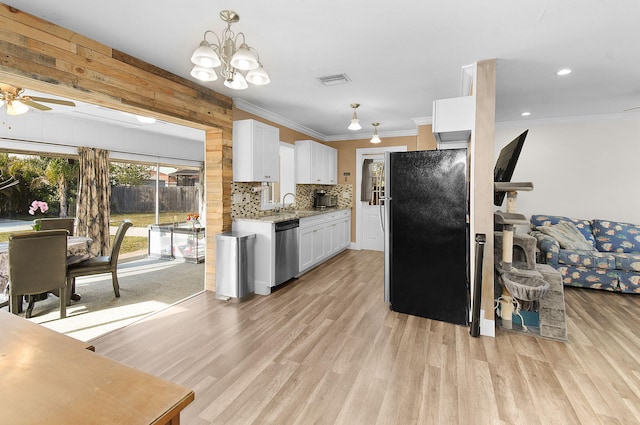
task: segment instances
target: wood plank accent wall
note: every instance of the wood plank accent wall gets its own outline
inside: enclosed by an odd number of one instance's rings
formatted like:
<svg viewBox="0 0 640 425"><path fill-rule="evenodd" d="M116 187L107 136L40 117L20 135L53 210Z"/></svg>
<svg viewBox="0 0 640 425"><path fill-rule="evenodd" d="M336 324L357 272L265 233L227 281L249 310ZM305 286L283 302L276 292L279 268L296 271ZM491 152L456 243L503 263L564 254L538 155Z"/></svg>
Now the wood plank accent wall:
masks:
<svg viewBox="0 0 640 425"><path fill-rule="evenodd" d="M474 134L474 174L473 178L474 190L474 233L486 233L486 243L484 252L481 308L484 309L484 319L493 321L495 317L493 308L494 292L494 258L493 254L494 244L493 232L494 227L493 210L494 189L493 184L495 112L496 64L496 59L477 61L475 84L476 102L476 116ZM474 241L475 235L471 235Z"/></svg>
<svg viewBox="0 0 640 425"><path fill-rule="evenodd" d="M232 130L221 130L211 129L206 132L205 171L206 189L205 203L207 232L205 286L207 290L215 291L215 276L216 272L215 263L216 255L215 234L231 230L231 189L233 177L232 172Z"/></svg>
<svg viewBox="0 0 640 425"><path fill-rule="evenodd" d="M207 247L206 288L215 291L215 234L231 229L231 204L230 195L232 175L232 101L228 97L73 32L4 4L0 3L0 82L31 89L127 112L137 113L175 123L205 130L206 208Z"/></svg>

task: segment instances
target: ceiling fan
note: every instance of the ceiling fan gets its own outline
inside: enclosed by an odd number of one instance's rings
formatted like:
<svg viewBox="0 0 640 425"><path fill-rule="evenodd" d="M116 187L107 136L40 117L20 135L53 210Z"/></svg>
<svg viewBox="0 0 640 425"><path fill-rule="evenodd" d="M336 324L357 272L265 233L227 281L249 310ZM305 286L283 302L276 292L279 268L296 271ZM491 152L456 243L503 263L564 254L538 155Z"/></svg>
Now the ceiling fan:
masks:
<svg viewBox="0 0 640 425"><path fill-rule="evenodd" d="M629 108L624 110L624 112L632 111L635 110L640 109L640 106L635 107Z"/></svg>
<svg viewBox="0 0 640 425"><path fill-rule="evenodd" d="M0 108L5 102L7 105L7 114L12 115L19 115L25 113L29 110L29 107L44 111L51 110L51 108L36 102L42 102L70 106L77 106L73 102L65 100L24 95L24 88L17 88L6 84L0 83Z"/></svg>

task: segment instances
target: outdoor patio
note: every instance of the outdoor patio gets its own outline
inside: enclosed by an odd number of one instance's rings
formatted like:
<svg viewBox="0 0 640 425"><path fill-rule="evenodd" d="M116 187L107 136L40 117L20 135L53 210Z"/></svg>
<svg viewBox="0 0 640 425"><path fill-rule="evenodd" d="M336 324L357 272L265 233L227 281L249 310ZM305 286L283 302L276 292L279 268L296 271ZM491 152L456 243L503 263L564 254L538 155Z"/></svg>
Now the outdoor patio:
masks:
<svg viewBox="0 0 640 425"><path fill-rule="evenodd" d="M82 295L81 301L73 302L67 309L67 318L59 319L59 300L56 296L49 294L48 298L35 304L31 321L83 341L87 341L139 320L203 291L204 287L204 263L195 264L176 261L148 258L145 251L120 255L118 270L121 298L115 298L110 274L81 277L76 279L76 292ZM30 223L0 220L0 232L12 232L31 230ZM147 229L138 229L136 233L145 232ZM8 307L4 307L0 310L8 311Z"/></svg>

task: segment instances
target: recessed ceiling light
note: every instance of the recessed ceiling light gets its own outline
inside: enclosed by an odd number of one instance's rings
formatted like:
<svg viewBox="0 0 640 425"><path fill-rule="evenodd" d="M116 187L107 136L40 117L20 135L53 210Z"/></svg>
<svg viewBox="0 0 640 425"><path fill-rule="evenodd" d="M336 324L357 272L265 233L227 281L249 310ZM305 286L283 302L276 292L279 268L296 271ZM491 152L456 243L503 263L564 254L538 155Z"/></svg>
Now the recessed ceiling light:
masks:
<svg viewBox="0 0 640 425"><path fill-rule="evenodd" d="M520 116L529 116L532 114L529 112L524 112L520 114L522 115Z"/></svg>
<svg viewBox="0 0 640 425"><path fill-rule="evenodd" d="M564 76L569 74L573 71L570 69L566 68L558 71L556 73L557 76Z"/></svg>

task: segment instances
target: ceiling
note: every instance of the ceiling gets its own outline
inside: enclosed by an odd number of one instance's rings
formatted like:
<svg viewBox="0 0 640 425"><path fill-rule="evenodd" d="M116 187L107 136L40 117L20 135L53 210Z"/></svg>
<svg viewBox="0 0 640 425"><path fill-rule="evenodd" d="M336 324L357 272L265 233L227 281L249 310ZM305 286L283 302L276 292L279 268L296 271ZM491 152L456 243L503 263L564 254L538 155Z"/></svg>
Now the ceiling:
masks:
<svg viewBox="0 0 640 425"><path fill-rule="evenodd" d="M53 108L49 111L40 111L36 109L30 109L29 113L36 114L59 114L77 119L97 121L125 128L130 128L142 131L152 132L183 139L204 142L204 131L175 124L159 120L152 123L146 123L141 121L133 114L126 112L111 109L101 106L73 100L75 107L45 102L41 101L37 102L48 107ZM23 95L55 99L65 99L58 96L29 89L25 89Z"/></svg>
<svg viewBox="0 0 640 425"><path fill-rule="evenodd" d="M607 114L640 114L640 109L624 112L628 108L640 107L640 57L637 46L637 27L640 16L640 3L636 0L603 1L599 0L481 0L338 1L250 0L224 3L201 0L192 0L187 3L151 0L95 2L72 0L45 2L37 0L7 0L3 2L86 36L190 80L190 57L208 28L220 35L225 26L218 16L221 9L232 8L241 18L231 29L245 33L247 43L259 52L260 60L271 77L271 84L236 92L223 86L221 80L201 84L233 98L239 107L327 141L369 137L373 129L370 123L378 120L381 137L416 133L416 119L427 122L432 113L432 100L460 96L462 67L484 59L497 59L496 122L521 122ZM317 77L345 73L352 81L344 85L323 86ZM363 130L354 133L346 129L352 114L351 103L361 103L358 113ZM574 71L563 78L554 74L563 67Z"/></svg>

